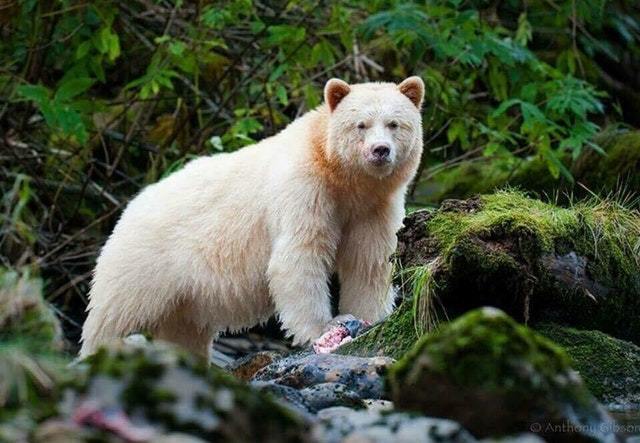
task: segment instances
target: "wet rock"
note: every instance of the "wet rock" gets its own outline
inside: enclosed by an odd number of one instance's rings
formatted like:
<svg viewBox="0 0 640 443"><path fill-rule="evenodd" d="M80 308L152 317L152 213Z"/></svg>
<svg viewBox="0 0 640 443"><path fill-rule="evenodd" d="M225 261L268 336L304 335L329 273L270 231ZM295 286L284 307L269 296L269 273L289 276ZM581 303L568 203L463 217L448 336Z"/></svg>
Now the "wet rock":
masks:
<svg viewBox="0 0 640 443"><path fill-rule="evenodd" d="M640 347L632 343L611 337L599 331L580 330L568 327L552 324L537 325L536 330L562 347L572 360L572 365L581 375L589 389L609 410L620 411L640 410Z"/></svg>
<svg viewBox="0 0 640 443"><path fill-rule="evenodd" d="M493 308L484 308L470 312L449 324L443 324L435 333L425 335L406 356L390 369L388 379L392 398L397 408L420 412L429 416L446 417L459 422L477 437L501 436L533 430L548 441L616 441L613 421L588 391L578 376L570 367L570 360L563 351L551 342L524 326L518 324L501 311ZM559 427L564 432L555 432Z"/></svg>
<svg viewBox="0 0 640 443"><path fill-rule="evenodd" d="M250 385L263 392L268 392L278 399L283 401L286 406L293 406L296 410L309 418L320 410L334 406L346 406L356 408L364 408L365 404L359 396L344 385L339 383L323 383L299 390L291 387L275 383L259 381L254 381Z"/></svg>
<svg viewBox="0 0 640 443"><path fill-rule="evenodd" d="M362 398L355 392L351 390L343 383L322 383L300 390L310 411L315 412L333 406L337 406L364 407Z"/></svg>
<svg viewBox="0 0 640 443"><path fill-rule="evenodd" d="M365 408L381 412L388 412L393 410L393 402L388 400L372 399L367 399L363 401Z"/></svg>
<svg viewBox="0 0 640 443"><path fill-rule="evenodd" d="M261 392L267 393L277 400L281 401L287 407L293 408L296 412L305 416L310 419L312 419L312 414L317 411L312 411L310 406L307 401L306 397L302 394L300 390L287 386L275 383L260 381L254 381L250 383L252 387Z"/></svg>
<svg viewBox="0 0 640 443"><path fill-rule="evenodd" d="M317 441L328 443L352 442L356 443L385 443L389 442L406 443L429 443L433 442L452 443L468 443L477 441L460 425L450 420L415 416L405 413L394 413L386 414L373 410L363 410L357 411L344 407L333 407L322 411L318 414L319 422L313 429L313 436Z"/></svg>
<svg viewBox="0 0 640 443"><path fill-rule="evenodd" d="M179 432L208 441L308 441L308 424L304 418L265 395L240 382L218 368L207 366L205 362L168 345L160 343L151 343L144 345L126 345L103 348L79 364L77 370L80 375L77 380L66 389L62 418L113 435L152 429L158 435L165 435L169 432ZM89 414L79 414L89 407ZM80 420L78 416L88 416L87 420ZM111 421L114 416L121 418Z"/></svg>
<svg viewBox="0 0 640 443"><path fill-rule="evenodd" d="M302 354L283 358L258 371L254 377L255 381L267 381L299 389L303 389L326 383L332 383L344 385L348 391L355 393L360 398L370 398L375 399L382 398L384 393L382 376L388 367L395 361L391 358L383 357L366 358L332 354Z"/></svg>
<svg viewBox="0 0 640 443"><path fill-rule="evenodd" d="M282 357L282 353L271 351L263 351L261 352L253 353L237 360L227 368L236 378L245 381L250 381L259 370L269 365L278 359Z"/></svg>

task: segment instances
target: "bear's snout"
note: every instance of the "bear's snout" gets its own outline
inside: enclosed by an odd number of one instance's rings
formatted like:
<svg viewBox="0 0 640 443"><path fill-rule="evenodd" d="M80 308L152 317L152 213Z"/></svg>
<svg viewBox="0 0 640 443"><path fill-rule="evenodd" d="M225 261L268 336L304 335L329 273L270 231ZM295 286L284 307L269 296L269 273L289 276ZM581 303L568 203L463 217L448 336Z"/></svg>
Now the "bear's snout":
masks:
<svg viewBox="0 0 640 443"><path fill-rule="evenodd" d="M388 143L376 143L371 146L370 151L368 156L368 160L375 165L383 165L388 163L392 160L390 159L391 149Z"/></svg>

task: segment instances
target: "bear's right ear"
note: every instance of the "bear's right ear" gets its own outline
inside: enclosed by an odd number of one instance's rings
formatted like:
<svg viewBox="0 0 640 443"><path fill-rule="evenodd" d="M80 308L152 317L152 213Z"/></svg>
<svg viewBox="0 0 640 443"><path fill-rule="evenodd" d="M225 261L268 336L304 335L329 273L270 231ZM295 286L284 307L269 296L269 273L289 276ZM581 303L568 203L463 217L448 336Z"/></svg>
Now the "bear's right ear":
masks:
<svg viewBox="0 0 640 443"><path fill-rule="evenodd" d="M350 88L348 84L342 80L335 78L331 78L326 84L324 90L324 97L325 101L328 105L331 112L333 112L338 105L350 92Z"/></svg>

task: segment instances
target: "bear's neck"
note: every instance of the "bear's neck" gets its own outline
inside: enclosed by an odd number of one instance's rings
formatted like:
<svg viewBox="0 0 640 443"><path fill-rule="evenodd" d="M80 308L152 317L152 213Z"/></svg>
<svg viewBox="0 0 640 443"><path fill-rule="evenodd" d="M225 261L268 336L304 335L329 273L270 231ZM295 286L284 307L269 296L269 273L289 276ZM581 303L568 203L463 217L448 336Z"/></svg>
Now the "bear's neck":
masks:
<svg viewBox="0 0 640 443"><path fill-rule="evenodd" d="M311 153L311 173L317 176L339 203L352 203L362 205L364 201L375 207L384 206L396 195L398 190L407 184L413 178L419 161L419 150L413 150L412 156L404 162L389 175L381 178L374 177L361 170L343 164L331 148L328 135L329 109L324 105L315 111L313 116L310 120L311 141L310 145Z"/></svg>

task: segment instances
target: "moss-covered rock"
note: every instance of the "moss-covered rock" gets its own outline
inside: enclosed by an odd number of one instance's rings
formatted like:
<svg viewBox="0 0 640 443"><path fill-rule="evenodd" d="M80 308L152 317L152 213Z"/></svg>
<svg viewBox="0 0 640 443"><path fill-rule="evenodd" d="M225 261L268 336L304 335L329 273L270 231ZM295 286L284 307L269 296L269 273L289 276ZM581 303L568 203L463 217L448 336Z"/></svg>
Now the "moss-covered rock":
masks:
<svg viewBox="0 0 640 443"><path fill-rule="evenodd" d="M539 432L551 441L614 441L615 437L607 427L611 420L570 367L570 360L559 347L526 327L517 323L501 311L493 308L484 308L470 312L450 323L441 325L434 333L426 335L388 372L388 383L392 398L397 408L422 412L428 416L449 418L457 421L477 436L498 436L528 431L538 424L545 424ZM568 432L558 433L545 431L547 427L564 426Z"/></svg>
<svg viewBox="0 0 640 443"><path fill-rule="evenodd" d="M389 355L395 357L401 356L422 333L432 329L439 321L454 318L471 309L483 306L494 306L504 310L519 321L527 323L552 322L589 329L598 329L623 339L640 342L640 250L640 215L613 201L604 200L579 203L569 208L561 208L514 191L501 191L494 194L461 201L445 201L439 209L414 212L405 219L405 228L400 232L397 256L400 269L398 282L406 293L406 299L387 321L373 328L339 351L356 355Z"/></svg>
<svg viewBox="0 0 640 443"><path fill-rule="evenodd" d="M599 134L597 141L607 154L603 155L593 150L586 150L574 161L568 154L563 162L574 178L574 182L570 182L561 177L556 179L550 174L544 159L539 156L520 158L506 157L484 162L472 161L463 162L456 166L439 172L435 177L417 188L415 198L422 203L437 204L446 199L457 198L467 198L474 195L488 193L506 186L510 186L541 194L553 195L560 191L584 195L588 192L581 186L575 186L579 183L591 191L605 195L613 191L624 189L631 192L640 193L640 131L631 131L611 129Z"/></svg>
<svg viewBox="0 0 640 443"><path fill-rule="evenodd" d="M581 330L553 324L543 324L536 327L539 332L561 346L571 358L573 367L578 371L593 394L610 409L615 410L636 409L640 407L640 348L632 343L611 337L599 331L593 331Z"/></svg>
<svg viewBox="0 0 640 443"><path fill-rule="evenodd" d="M138 426L149 426L160 435L166 432L181 432L202 438L208 441L233 442L242 441L291 442L307 440L308 423L291 409L277 402L270 396L257 391L218 368L210 367L203 361L166 344L158 343L116 346L102 349L79 364L77 380L65 391L68 414L77 416L77 411L92 405L107 415L112 410L122 410L127 417L137 417Z"/></svg>

